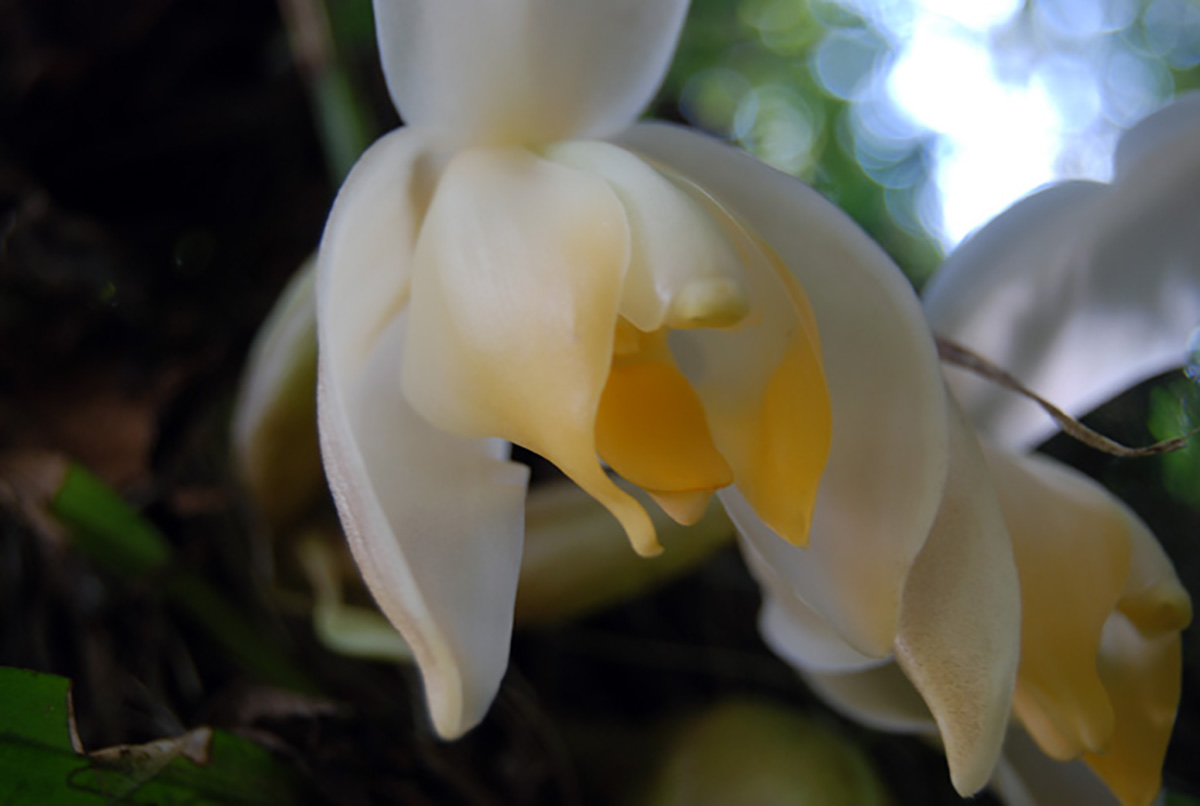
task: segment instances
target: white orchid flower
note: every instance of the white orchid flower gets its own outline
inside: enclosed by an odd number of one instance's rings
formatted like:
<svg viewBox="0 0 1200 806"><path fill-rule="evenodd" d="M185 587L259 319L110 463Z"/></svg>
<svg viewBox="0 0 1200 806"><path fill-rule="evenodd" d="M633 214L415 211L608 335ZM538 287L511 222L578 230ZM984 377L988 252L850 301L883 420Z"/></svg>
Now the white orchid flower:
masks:
<svg viewBox="0 0 1200 806"><path fill-rule="evenodd" d="M1013 205L952 253L924 291L925 307L934 330L977 352L1071 415L1078 417L1153 375L1186 364L1188 337L1200 324L1200 92L1182 96L1123 135L1116 150L1113 183L1064 182L1049 187ZM948 373L952 389L980 431L1008 446L1030 447L1055 432L1054 423L1031 400L955 368Z"/></svg>
<svg viewBox="0 0 1200 806"><path fill-rule="evenodd" d="M991 526L970 530L962 542L929 539L934 522L968 521L976 505L994 514L994 499L963 490L940 515L950 450L944 385L920 306L898 269L855 225L809 188L722 144L678 127L634 123L663 76L686 11L686 0L375 0L377 25L387 83L407 125L376 142L352 171L331 212L318 258L319 420L326 471L354 556L379 605L413 648L435 728L444 738L460 735L482 719L506 669L522 543L526 468L507 459L511 442L547 457L617 517L639 554L659 549L647 511L608 477L601 460L683 523L698 517L714 491L731 511L750 550L862 657L889 658L900 635L965 737L958 781L967 792L986 781L1006 722L1017 641L1016 573ZM976 590L964 590L953 574L980 558L995 562ZM939 671L958 657L980 674L965 687ZM966 437L954 451L967 463L978 463L978 448ZM947 613L978 602L982 617L960 619Z"/></svg>
<svg viewBox="0 0 1200 806"><path fill-rule="evenodd" d="M1015 718L993 785L1012 806L1071 802L1150 804L1159 793L1162 765L1179 701L1181 680L1181 630L1190 622L1191 601L1153 535L1129 509L1088 478L1048 459L1018 453L1054 430L1051 418L1024 397L956 370L948 370L953 387L989 444L986 459L1016 556L1022 599L1021 655L1014 698ZM935 331L999 364L1071 414L1079 415L1136 382L1185 361L1188 336L1200 315L1200 98L1192 95L1146 120L1121 139L1113 185L1070 183L1054 186L1013 206L952 254L927 291L926 308ZM809 681L835 706L862 721L882 728L936 737L935 722L899 664L852 673L804 666ZM768 613L768 636L787 643L787 632L771 626ZM948 753L954 753L952 738L942 731Z"/></svg>

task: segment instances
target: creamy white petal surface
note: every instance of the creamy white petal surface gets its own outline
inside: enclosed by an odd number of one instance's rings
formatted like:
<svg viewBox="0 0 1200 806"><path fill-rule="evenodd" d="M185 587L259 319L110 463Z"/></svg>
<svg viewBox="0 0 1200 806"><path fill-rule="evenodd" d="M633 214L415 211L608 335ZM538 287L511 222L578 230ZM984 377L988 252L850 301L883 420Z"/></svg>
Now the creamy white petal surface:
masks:
<svg viewBox="0 0 1200 806"><path fill-rule="evenodd" d="M686 0L388 0L374 0L376 24L384 68L392 98L407 123L439 136L445 144L533 144L612 135L630 124L653 97L668 67L688 7Z"/></svg>
<svg viewBox="0 0 1200 806"><path fill-rule="evenodd" d="M687 319L687 309L679 303L688 301L688 290L725 287L735 295L741 283L741 258L704 210L660 172L630 152L607 143L576 141L554 145L543 152L550 159L605 179L620 198L630 229L631 253L619 308L620 314L639 330L649 333L666 326L685 327L698 324ZM736 313L746 314L747 300L730 300L738 304Z"/></svg>
<svg viewBox="0 0 1200 806"><path fill-rule="evenodd" d="M896 633L905 578L930 531L939 504L947 466L946 402L937 361L923 316L906 280L892 262L844 215L806 185L708 137L668 125L638 125L620 138L621 144L689 178L712 195L776 252L802 285L816 315L833 414L833 434L829 461L818 494L809 547L803 551L787 544L761 525L736 491L722 491L722 500L745 536L808 605L828 620L858 653L882 659L890 653Z"/></svg>
<svg viewBox="0 0 1200 806"><path fill-rule="evenodd" d="M1116 806L1118 802L1095 774L1082 761L1058 762L1047 757L1019 726L1010 726L1005 736L1002 749L990 785L1005 806L1063 806L1067 804L1087 804L1091 806ZM833 707L851 719L880 730L913 735L935 742L939 741L937 726L920 695L895 663L880 668L855 674L832 675L807 673L803 675L808 685Z"/></svg>
<svg viewBox="0 0 1200 806"><path fill-rule="evenodd" d="M630 251L627 219L616 195L604 180L513 147L463 151L446 167L424 222L414 260L411 310L413 337L406 349L403 372L404 392L420 414L441 430L467 437L498 436L528 448L548 459L616 515L641 553L653 553L657 547L650 518L636 501L608 478L596 454L596 414L611 364L617 309Z"/></svg>
<svg viewBox="0 0 1200 806"><path fill-rule="evenodd" d="M1021 608L1020 585L1006 526L982 450L957 406L951 407L951 462L943 501L931 533L906 582L896 649L896 661L924 698L937 721L955 788L965 796L985 786L999 755L1009 716L1021 642Z"/></svg>
<svg viewBox="0 0 1200 806"><path fill-rule="evenodd" d="M894 655L901 672L879 670L863 678L860 671L871 662L840 642L831 626L803 605L771 566L757 558L752 546L746 546L752 568L768 594L761 622L764 638L778 654L817 679L822 689L830 689L857 718L869 711L871 724L885 724L892 730L909 718L924 733L933 733L933 720L944 745L954 785L966 796L985 786L997 759L1006 730L1020 647L1020 605L1017 573L998 500L992 490L983 453L957 410L952 421L950 472L940 513L907 581ZM895 707L913 706L906 688L894 680L904 676L923 704L914 713L900 720L876 691L867 691L859 680L883 681L885 690L904 692ZM931 714L928 727L916 716Z"/></svg>
<svg viewBox="0 0 1200 806"><path fill-rule="evenodd" d="M1020 202L983 228L950 256L925 291L925 305L934 330L984 355L1069 413L1079 416L1139 381L1184 363L1188 336L1200 323L1200 99L1192 95L1174 103L1125 134L1117 154L1117 174L1111 186L1075 182L1058 185ZM1052 421L1033 404L1008 391L955 371L951 382L975 422L991 437L1013 447L1031 446L1055 431Z"/></svg>
<svg viewBox="0 0 1200 806"><path fill-rule="evenodd" d="M434 726L443 737L457 736L477 723L492 700L506 668L523 529L523 506L528 469L506 461L507 446L498 440L464 440L436 430L412 410L400 389L400 362L404 351L406 319L397 312L405 297L416 228L428 199L424 140L414 132L400 131L382 139L362 158L338 196L323 239L318 268L319 414L323 457L330 486L355 559L379 605L412 647L422 673Z"/></svg>

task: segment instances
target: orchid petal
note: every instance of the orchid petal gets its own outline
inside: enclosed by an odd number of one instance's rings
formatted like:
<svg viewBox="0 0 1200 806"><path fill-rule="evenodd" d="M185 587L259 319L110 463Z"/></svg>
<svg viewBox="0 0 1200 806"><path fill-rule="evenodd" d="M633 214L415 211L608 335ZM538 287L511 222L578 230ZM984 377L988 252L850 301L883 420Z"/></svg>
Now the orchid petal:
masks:
<svg viewBox="0 0 1200 806"><path fill-rule="evenodd" d="M316 425L316 395L317 351L315 281L315 261L308 261L295 273L260 329L248 357L231 424L232 441L239 472L268 523L277 528L293 520L323 494L324 484Z"/></svg>
<svg viewBox="0 0 1200 806"><path fill-rule="evenodd" d="M1200 92L1192 91L1178 95L1169 103L1144 119L1123 135L1118 143L1114 159L1115 173L1118 178L1134 174L1144 166L1156 161L1173 162L1179 153L1178 149L1191 149L1193 154L1199 145L1195 137L1200 128Z"/></svg>
<svg viewBox="0 0 1200 806"><path fill-rule="evenodd" d="M499 436L545 456L619 518L638 553L652 554L660 550L647 512L606 475L596 455L595 426L598 406L611 364L619 295L629 257L629 229L619 200L602 178L536 157L522 148L473 149L459 154L445 169L424 222L416 253L412 292L411 334L403 366L403 390L417 411L440 429L465 437Z"/></svg>
<svg viewBox="0 0 1200 806"><path fill-rule="evenodd" d="M896 646L896 660L923 697L937 720L955 788L966 797L986 785L1000 751L1009 717L1021 638L1020 585L1004 520L982 451L956 405L951 420L951 462L943 502L928 541L914 564L906 585Z"/></svg>
<svg viewBox="0 0 1200 806"><path fill-rule="evenodd" d="M851 719L878 730L919 736L936 741L938 736L937 725L924 700L896 663L887 663L871 669L847 674L801 673L804 680L823 700L836 710Z"/></svg>
<svg viewBox="0 0 1200 806"><path fill-rule="evenodd" d="M1117 609L1146 636L1177 634L1188 626L1192 617L1192 605L1188 592L1177 576L1173 566L1158 541L1143 522L1127 510L1118 502L1114 502L1126 512L1132 543L1132 553L1129 573Z"/></svg>
<svg viewBox="0 0 1200 806"><path fill-rule="evenodd" d="M1153 802L1161 787L1161 772L1178 707L1181 690L1182 664L1181 640L1178 633L1146 637L1122 614L1115 614L1105 625L1099 663L1100 674L1114 709L1114 729L1112 738L1103 753L1086 753L1083 759L1123 803L1147 806Z"/></svg>
<svg viewBox="0 0 1200 806"><path fill-rule="evenodd" d="M985 786L1000 752L1008 720L1018 661L1020 616L1019 582L1000 507L992 489L984 457L960 411L951 420L951 464L943 504L930 536L911 571L905 591L896 646L896 662L919 693L936 723L950 766L952 779L959 792L967 796ZM761 621L764 638L780 656L805 672L817 672L824 687L831 687L843 697L861 696L854 682L834 682L832 672L853 672L870 660L854 656L831 628L801 602L749 544L746 557L768 594ZM860 709L881 708L869 698L855 706ZM895 729L895 717L886 719Z"/></svg>
<svg viewBox="0 0 1200 806"><path fill-rule="evenodd" d="M901 272L846 216L802 183L710 138L669 125L638 125L621 138L625 146L688 177L716 199L773 249L796 277L816 312L833 416L832 448L817 498L810 547L802 551L779 540L735 493L722 492L723 499L747 539L790 580L794 590L860 653L877 659L889 655L896 632L905 579L928 534L940 502L947 464L946 402L942 379L929 333L917 301Z"/></svg>
<svg viewBox="0 0 1200 806"><path fill-rule="evenodd" d="M688 0L518 0L374 0L376 25L384 70L392 98L408 124L466 144L532 144L610 135L630 125L650 100L665 75L686 13Z"/></svg>
<svg viewBox="0 0 1200 806"><path fill-rule="evenodd" d="M763 638L772 651L799 671L822 673L847 673L878 666L889 661L863 655L848 644L830 623L805 603L796 593L790 582L779 574L775 569L758 551L752 542L739 535L739 544L746 563L763 590L763 603L759 618L759 627Z"/></svg>
<svg viewBox="0 0 1200 806"><path fill-rule="evenodd" d="M1062 325L1059 311L1070 304L1071 287L1059 287L1059 276L1072 261L1073 236L1106 188L1093 182L1065 182L1031 195L998 216L953 251L923 290L923 301L933 331L975 351L1013 373L1020 380L1061 406L1073 403L1060 397L1069 384L1072 389L1091 381L1093 367L1056 367L1054 372L1039 370L1040 363L1051 360L1047 348ZM953 392L980 431L1005 447L1020 448L1030 447L1053 432L1056 426L1046 413L1030 400L959 368L950 368L946 378ZM1056 372L1066 369L1070 374L1070 382L1058 384Z"/></svg>
<svg viewBox="0 0 1200 806"><path fill-rule="evenodd" d="M664 328L734 325L746 314L748 302L741 287L741 258L732 243L700 203L649 164L628 151L603 142L567 142L544 149L547 158L602 177L614 188L627 214L631 233L631 258L619 308L621 316L643 332L649 333ZM704 321L714 316L702 302L717 303L717 315L724 315L724 321ZM696 299L707 291L710 298L724 290L726 299Z"/></svg>
<svg viewBox="0 0 1200 806"><path fill-rule="evenodd" d="M992 787L1005 806L1060 806L1064 804L1087 804L1091 806L1118 806L1119 802L1094 773L1081 761L1060 762L1049 758L1019 726L1013 726L1010 730L992 782Z"/></svg>
<svg viewBox="0 0 1200 806"><path fill-rule="evenodd" d="M1100 676L1115 712L1113 738L1103 754L1085 753L1084 760L1125 803L1150 803L1160 790L1162 766L1180 698L1182 667L1180 632L1191 622L1191 601L1156 539L1140 521L1131 516L1129 522L1132 545L1131 568L1116 612L1105 623L1098 664Z"/></svg>
<svg viewBox="0 0 1200 806"><path fill-rule="evenodd" d="M1040 456L1020 456L1000 450L991 450L989 460L1010 533L1021 581L1022 612L1022 652L1014 707L1023 724L1047 754L1058 760L1072 759L1085 751L1103 752L1113 735L1113 708L1096 666L1105 622L1116 607L1129 573L1132 548L1129 533L1130 515L1105 490L1077 472Z"/></svg>
<svg viewBox="0 0 1200 806"><path fill-rule="evenodd" d="M395 311L404 301L414 236L424 205L422 174L424 141L406 131L385 137L364 156L343 187L329 219L319 255L317 281L319 346L318 412L323 456L328 479L353 555L378 604L412 648L422 674L434 726L443 737L459 736L480 720L494 696L506 668L523 528L523 507L527 468L506 461L507 446L497 440L463 440L436 430L411 409L400 389L398 368L404 349L406 320Z"/></svg>
<svg viewBox="0 0 1200 806"><path fill-rule="evenodd" d="M1127 133L1118 149L1118 175L1111 186L1066 183L1020 201L952 254L926 290L926 306L934 329L998 364L1070 414L1079 416L1145 378L1185 363L1188 337L1200 320L1200 101L1190 98L1162 110ZM977 379L954 378L954 385L976 423L990 436L1011 447L1027 447L1054 433L1053 423L1032 402Z"/></svg>
<svg viewBox="0 0 1200 806"><path fill-rule="evenodd" d="M827 463L832 435L832 415L815 314L805 292L770 248L747 233L717 201L689 180L677 176L675 180L711 211L712 220L722 223L742 255L744 290L751 314L734 328L676 330L671 333L672 352L704 403L716 444L733 468L738 500L747 503L758 521L779 537L796 546L807 546L820 482Z"/></svg>

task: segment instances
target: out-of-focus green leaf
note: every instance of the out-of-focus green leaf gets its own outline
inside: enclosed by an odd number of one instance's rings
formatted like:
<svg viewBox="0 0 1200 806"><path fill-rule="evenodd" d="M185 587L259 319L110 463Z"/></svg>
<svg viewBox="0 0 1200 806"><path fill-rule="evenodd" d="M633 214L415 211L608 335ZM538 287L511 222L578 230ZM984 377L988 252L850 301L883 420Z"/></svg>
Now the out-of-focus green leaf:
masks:
<svg viewBox="0 0 1200 806"><path fill-rule="evenodd" d="M0 802L8 806L86 806L116 802L132 804L173 804L255 806L274 804L302 804L310 800L300 775L258 744L232 734L204 727L175 738L159 740L145 745L115 747L88 755L78 753L73 742L74 729L69 694L70 683L65 678L18 669L0 668Z"/></svg>
<svg viewBox="0 0 1200 806"><path fill-rule="evenodd" d="M50 504L51 512L74 527L75 540L89 555L112 571L139 579L164 567L170 559L170 547L154 527L127 504L116 492L90 472L77 463L70 463L66 470L62 483Z"/></svg>
<svg viewBox="0 0 1200 806"><path fill-rule="evenodd" d="M72 722L69 679L22 669L0 667L0 744L15 740L74 752L71 736Z"/></svg>
<svg viewBox="0 0 1200 806"><path fill-rule="evenodd" d="M1200 806L1200 800L1192 797L1176 793L1167 792L1165 800L1165 806Z"/></svg>
<svg viewBox="0 0 1200 806"><path fill-rule="evenodd" d="M87 556L123 578L140 582L153 575L157 575L166 598L201 626L241 665L267 682L300 691L315 692L321 687L303 670L299 668L282 648L267 639L223 593L203 578L172 565L172 548L157 528L130 506L111 488L77 463L64 463L61 485L50 497L47 508L57 519L70 528L73 540Z"/></svg>
<svg viewBox="0 0 1200 806"><path fill-rule="evenodd" d="M1157 440L1170 439L1189 432L1200 424L1197 420L1200 413L1200 388L1191 380L1181 377L1152 389L1150 401L1149 429ZM1200 438L1193 437L1186 448L1162 456L1162 469L1164 485L1175 497L1190 504L1200 504Z"/></svg>

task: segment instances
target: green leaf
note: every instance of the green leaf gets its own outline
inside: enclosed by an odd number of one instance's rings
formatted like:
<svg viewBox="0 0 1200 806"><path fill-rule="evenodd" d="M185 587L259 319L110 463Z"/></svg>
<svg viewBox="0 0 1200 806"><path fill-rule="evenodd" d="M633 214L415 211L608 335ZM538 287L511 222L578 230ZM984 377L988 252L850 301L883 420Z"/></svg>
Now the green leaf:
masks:
<svg viewBox="0 0 1200 806"><path fill-rule="evenodd" d="M130 577L139 578L161 569L170 561L171 550L161 534L115 492L90 472L77 463L69 463L62 484L50 504L51 512L74 528L76 542L90 555L109 569Z"/></svg>
<svg viewBox="0 0 1200 806"><path fill-rule="evenodd" d="M177 737L135 746L119 746L87 755L76 752L68 680L52 675L0 667L0 802L8 806L87 806L117 802L132 804L171 804L251 806L302 804L312 800L299 773L253 742L229 733L201 728Z"/></svg>
<svg viewBox="0 0 1200 806"><path fill-rule="evenodd" d="M0 743L14 740L74 752L71 736L73 728L70 700L70 681L65 678L22 669L0 667Z"/></svg>
<svg viewBox="0 0 1200 806"><path fill-rule="evenodd" d="M1177 793L1167 792L1165 800L1166 806L1200 806L1200 801L1195 798Z"/></svg>
<svg viewBox="0 0 1200 806"><path fill-rule="evenodd" d="M107 803L106 799L94 793L78 790L76 783L79 776L87 774L90 760L77 754L72 744L73 722L69 693L70 682L64 678L15 668L0 668L0 801L8 806L39 806L50 803L66 806Z"/></svg>

